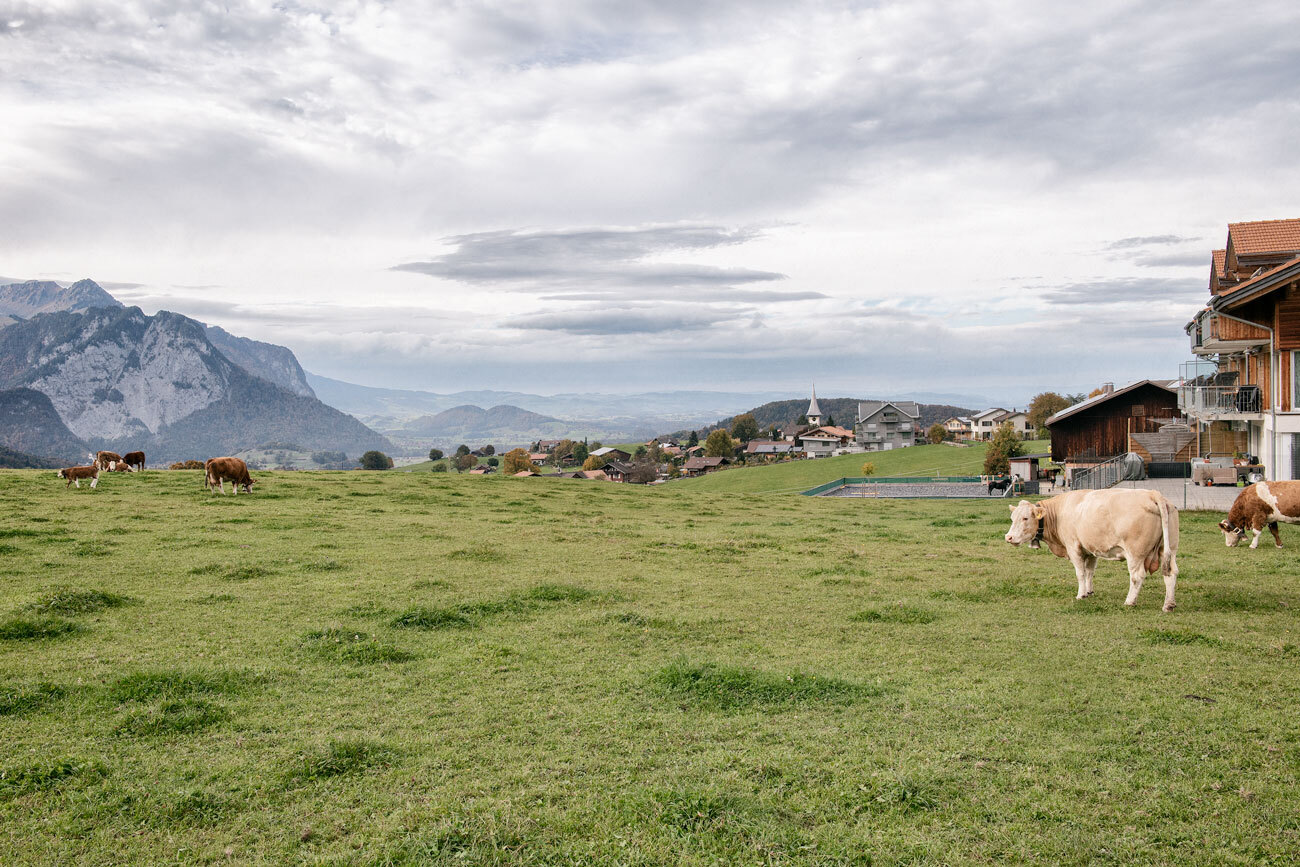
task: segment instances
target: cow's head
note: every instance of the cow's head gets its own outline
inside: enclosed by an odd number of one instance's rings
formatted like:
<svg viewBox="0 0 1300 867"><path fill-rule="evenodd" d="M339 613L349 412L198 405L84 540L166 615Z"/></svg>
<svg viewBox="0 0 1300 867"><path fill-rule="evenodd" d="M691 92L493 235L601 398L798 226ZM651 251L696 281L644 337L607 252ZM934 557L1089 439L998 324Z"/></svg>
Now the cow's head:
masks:
<svg viewBox="0 0 1300 867"><path fill-rule="evenodd" d="M65 478L65 469L59 469L57 475L58 478L63 479Z"/></svg>
<svg viewBox="0 0 1300 867"><path fill-rule="evenodd" d="M248 482L242 485L243 490L247 493L251 493L252 486L254 485L256 480L250 479Z"/></svg>
<svg viewBox="0 0 1300 867"><path fill-rule="evenodd" d="M1011 527L1005 535L1005 541L1016 546L1032 541L1038 536L1038 523L1044 513L1041 506L1022 499L1017 505L1009 506L1011 513Z"/></svg>
<svg viewBox="0 0 1300 867"><path fill-rule="evenodd" d="M1224 534L1226 547L1235 547L1244 537L1246 528L1237 526L1227 519L1219 522L1219 527Z"/></svg>

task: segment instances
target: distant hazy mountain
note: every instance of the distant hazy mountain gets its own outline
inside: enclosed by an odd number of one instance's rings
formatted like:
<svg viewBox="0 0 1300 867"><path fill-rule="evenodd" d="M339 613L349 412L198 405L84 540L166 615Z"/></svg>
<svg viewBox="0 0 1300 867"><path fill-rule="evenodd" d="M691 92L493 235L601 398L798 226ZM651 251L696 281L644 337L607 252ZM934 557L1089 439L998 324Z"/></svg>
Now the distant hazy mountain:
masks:
<svg viewBox="0 0 1300 867"><path fill-rule="evenodd" d="M83 313L69 312L47 313L0 329L0 388L29 387L46 395L70 432L94 446L147 451L153 460L229 453L272 440L292 440L312 449L345 451L350 455L374 448L389 450L393 444L355 419L316 400L254 376L213 345L202 323L168 311L147 317L139 308L98 307Z"/></svg>
<svg viewBox="0 0 1300 867"><path fill-rule="evenodd" d="M406 436L448 436L469 435L476 438L499 431L530 430L544 424L561 422L559 420L513 406L495 406L487 410L471 405L464 405L445 410L435 415L423 416L408 421L399 432Z"/></svg>
<svg viewBox="0 0 1300 867"><path fill-rule="evenodd" d="M122 307L119 302L92 280L84 279L65 287L54 281L29 281L0 285L0 313L25 319L41 313L64 311L82 311L97 307Z"/></svg>
<svg viewBox="0 0 1300 867"><path fill-rule="evenodd" d="M62 466L85 465L90 449L87 443L72 433L64 424L50 400L45 394L30 388L17 388L0 391L0 446Z"/></svg>
<svg viewBox="0 0 1300 867"><path fill-rule="evenodd" d="M305 372L291 350L285 347L233 335L218 326L207 326L206 331L209 341L229 359L255 376L273 383L297 395L309 397L317 397L306 379Z"/></svg>

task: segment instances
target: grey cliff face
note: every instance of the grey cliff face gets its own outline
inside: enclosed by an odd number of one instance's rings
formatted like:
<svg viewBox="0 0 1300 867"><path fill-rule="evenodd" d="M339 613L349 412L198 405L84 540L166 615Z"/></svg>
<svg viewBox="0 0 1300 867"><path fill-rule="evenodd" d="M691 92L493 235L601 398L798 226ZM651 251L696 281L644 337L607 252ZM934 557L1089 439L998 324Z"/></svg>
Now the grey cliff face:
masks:
<svg viewBox="0 0 1300 867"><path fill-rule="evenodd" d="M92 280L84 279L65 288L55 281L30 281L0 285L0 315L5 314L25 319L41 313L64 311L82 311L98 307L120 308L124 306Z"/></svg>
<svg viewBox="0 0 1300 867"><path fill-rule="evenodd" d="M300 396L315 397L315 393L307 381L306 374L291 350L285 347L233 335L218 326L207 326L206 335L211 343L229 359L253 375L266 380Z"/></svg>

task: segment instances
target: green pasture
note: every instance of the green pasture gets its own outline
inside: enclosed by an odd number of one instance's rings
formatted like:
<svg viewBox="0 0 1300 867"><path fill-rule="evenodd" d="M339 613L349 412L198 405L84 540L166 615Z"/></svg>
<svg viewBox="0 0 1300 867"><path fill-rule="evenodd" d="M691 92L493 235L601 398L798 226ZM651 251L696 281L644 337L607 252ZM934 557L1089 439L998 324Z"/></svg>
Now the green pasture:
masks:
<svg viewBox="0 0 1300 867"><path fill-rule="evenodd" d="M590 482L391 472L261 472L252 496L206 494L197 471L105 476L97 490L66 490L50 471L0 471L0 846L3 864L689 864L1292 864L1300 847L1300 531L1283 528L1285 549L1225 549L1213 513L1184 513L1177 610L1162 615L1160 580L1150 580L1133 611L1122 607L1127 575L1113 562L1098 567L1097 597L1076 603L1071 567L1048 553L1005 545L1006 503L829 499L719 494L708 487L758 470L651 489Z"/></svg>
<svg viewBox="0 0 1300 867"><path fill-rule="evenodd" d="M977 475L982 472L987 443L982 443L964 447L928 444L894 450L807 460L801 460L743 466L712 473L688 482L694 489L716 493L798 493L838 478L860 476L863 462L874 463L876 476L944 476ZM1050 441L1026 441L1023 446L1027 454L1043 452L1050 448Z"/></svg>

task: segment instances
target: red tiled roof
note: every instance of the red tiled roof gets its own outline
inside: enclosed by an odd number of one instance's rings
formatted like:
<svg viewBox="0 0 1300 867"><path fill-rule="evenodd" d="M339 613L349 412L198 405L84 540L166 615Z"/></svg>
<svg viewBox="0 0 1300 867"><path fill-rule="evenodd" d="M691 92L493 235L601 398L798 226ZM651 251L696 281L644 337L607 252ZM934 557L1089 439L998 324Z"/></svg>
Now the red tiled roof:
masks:
<svg viewBox="0 0 1300 867"><path fill-rule="evenodd" d="M1229 238L1237 257L1262 255L1270 253L1293 253L1300 252L1300 219L1282 219L1234 223L1228 224Z"/></svg>
<svg viewBox="0 0 1300 867"><path fill-rule="evenodd" d="M1226 249L1212 250L1212 274L1222 279L1225 277L1224 271L1226 256Z"/></svg>
<svg viewBox="0 0 1300 867"><path fill-rule="evenodd" d="M1296 257L1240 283L1233 286L1222 294L1226 296L1234 296L1233 303L1229 307L1239 302L1241 293L1266 280L1282 270L1293 267L1300 262L1300 257Z"/></svg>

